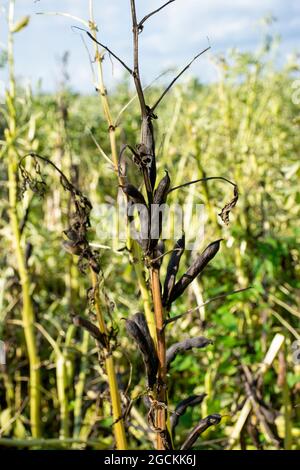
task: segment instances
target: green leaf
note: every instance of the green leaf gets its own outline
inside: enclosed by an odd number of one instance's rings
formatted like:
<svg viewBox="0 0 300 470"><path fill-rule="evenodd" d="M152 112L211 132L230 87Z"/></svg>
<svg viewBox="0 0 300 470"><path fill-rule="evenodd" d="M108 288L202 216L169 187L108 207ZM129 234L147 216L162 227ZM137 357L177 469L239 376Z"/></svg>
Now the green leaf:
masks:
<svg viewBox="0 0 300 470"><path fill-rule="evenodd" d="M25 16L22 18L13 25L11 31L12 33L16 33L20 31L26 27L29 23L30 19L30 16Z"/></svg>

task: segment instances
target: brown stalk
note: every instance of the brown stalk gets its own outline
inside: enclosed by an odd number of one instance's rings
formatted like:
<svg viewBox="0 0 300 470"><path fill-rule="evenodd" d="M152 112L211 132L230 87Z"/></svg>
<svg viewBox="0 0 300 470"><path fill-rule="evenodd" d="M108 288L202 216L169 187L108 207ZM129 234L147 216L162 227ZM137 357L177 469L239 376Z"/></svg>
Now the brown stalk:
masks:
<svg viewBox="0 0 300 470"><path fill-rule="evenodd" d="M156 324L157 338L157 351L159 364L158 371L157 402L166 405L167 400L166 385L166 376L167 372L166 359L166 345L164 327L164 314L162 302L159 274L159 269L157 268L150 269L152 297L153 295L154 312ZM166 408L163 406L158 406L155 415L155 427L163 432L157 432L157 450L166 450L164 435L166 431Z"/></svg>

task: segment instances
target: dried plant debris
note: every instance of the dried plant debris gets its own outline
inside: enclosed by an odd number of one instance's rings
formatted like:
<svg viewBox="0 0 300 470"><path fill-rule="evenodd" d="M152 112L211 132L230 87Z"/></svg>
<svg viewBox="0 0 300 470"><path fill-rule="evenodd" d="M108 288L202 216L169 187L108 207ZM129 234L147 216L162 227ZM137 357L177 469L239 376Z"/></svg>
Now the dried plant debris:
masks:
<svg viewBox="0 0 300 470"><path fill-rule="evenodd" d="M23 156L19 163L19 167L23 181L22 195L29 188L37 191L40 188L44 190L38 194L44 195L46 185L44 181L38 180L28 173L24 166L24 161L27 157L31 157L35 164L34 168L38 176L41 176L39 161L40 160L47 164L51 165L60 176L60 182L64 190L69 192L75 210L70 218L70 225L64 233L68 240L63 242L63 248L69 253L80 257L78 265L80 270L84 271L87 263L95 273L100 273L100 266L97 257L97 253L90 248L87 236L90 225L90 214L92 205L87 197L83 195L81 191L74 186L60 169L48 158L34 153Z"/></svg>
<svg viewBox="0 0 300 470"><path fill-rule="evenodd" d="M222 418L221 415L217 414L212 414L203 419L200 420L200 421L194 428L188 436L182 446L180 450L187 450L191 449L194 444L195 444L199 436L206 430L210 427L214 425L219 424Z"/></svg>
<svg viewBox="0 0 300 470"><path fill-rule="evenodd" d="M192 395L181 401L176 407L170 418L170 422L171 426L172 434L174 437L175 430L180 418L186 411L188 407L193 407L201 403L203 403L202 402L206 395L204 392L203 394L197 395Z"/></svg>
<svg viewBox="0 0 300 470"><path fill-rule="evenodd" d="M232 199L229 203L225 205L221 212L221 213L218 214L221 218L223 222L227 225L229 224L229 216L232 209L236 206L238 199L239 196L238 187L237 185L234 185L234 195Z"/></svg>
<svg viewBox="0 0 300 470"><path fill-rule="evenodd" d="M169 302L171 293L175 284L177 272L178 272L180 261L185 248L185 235L183 234L181 238L177 241L175 245L167 267L167 271L164 284L163 299L163 304L168 306Z"/></svg>
<svg viewBox="0 0 300 470"><path fill-rule="evenodd" d="M19 165L21 175L23 183L19 189L19 198L21 199L26 191L30 189L36 194L42 198L43 198L46 192L47 188L46 183L41 173L40 165L37 159L33 158L34 165L33 169L35 173L35 177L32 176L22 163ZM22 162L23 157L21 161Z"/></svg>
<svg viewBox="0 0 300 470"><path fill-rule="evenodd" d="M203 252L198 256L196 258L183 276L179 280L175 285L171 291L168 296L168 304L170 304L180 297L185 290L188 286L204 269L207 265L215 256L219 250L222 239L220 239L207 246Z"/></svg>
<svg viewBox="0 0 300 470"><path fill-rule="evenodd" d="M145 366L146 370L148 386L152 390L156 382L156 378L158 367L158 360L154 344L150 334L149 330L144 314L138 313L126 320L126 328L127 332L134 340L138 346L141 352Z"/></svg>
<svg viewBox="0 0 300 470"><path fill-rule="evenodd" d="M166 355L166 359L167 367L169 367L172 361L175 359L176 355L194 348L198 348L198 349L206 347L208 345L213 343L212 340L208 339L204 337L196 337L194 338L189 338L183 341L175 343L167 349Z"/></svg>

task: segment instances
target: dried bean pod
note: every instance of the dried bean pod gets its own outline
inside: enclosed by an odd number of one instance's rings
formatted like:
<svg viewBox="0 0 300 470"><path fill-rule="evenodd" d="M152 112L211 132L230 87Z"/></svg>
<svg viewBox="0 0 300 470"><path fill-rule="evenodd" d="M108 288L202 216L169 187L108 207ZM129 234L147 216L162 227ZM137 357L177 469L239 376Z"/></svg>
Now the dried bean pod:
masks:
<svg viewBox="0 0 300 470"><path fill-rule="evenodd" d="M217 414L212 414L203 419L200 420L200 421L194 428L188 436L183 445L182 445L180 450L186 450L191 449L193 445L194 445L198 438L205 430L214 425L218 424L221 420L222 419L221 415Z"/></svg>
<svg viewBox="0 0 300 470"><path fill-rule="evenodd" d="M185 413L187 408L189 407L193 407L201 403L205 397L207 393L204 393L200 395L193 395L183 400L176 406L175 411L171 416L170 418L171 428L173 436L180 417Z"/></svg>
<svg viewBox="0 0 300 470"><path fill-rule="evenodd" d="M156 352L152 338L151 338L149 330L143 314L139 313L132 317L132 319L127 319L126 324L126 329L129 335L134 339L138 346L142 354L146 370L148 385L151 390L153 388L156 381L156 378L158 366L158 361Z"/></svg>
<svg viewBox="0 0 300 470"><path fill-rule="evenodd" d="M91 336L95 338L103 347L106 347L107 343L107 339L106 335L102 334L96 325L95 325L88 320L80 316L76 316L73 318L73 322L75 326L83 327L85 329L89 332Z"/></svg>
<svg viewBox="0 0 300 470"><path fill-rule="evenodd" d="M169 367L171 363L175 358L177 354L184 352L193 348L199 348L197 349L203 348L210 344L212 344L212 341L204 337L197 337L193 338L189 338L183 341L176 343L175 343L167 349L166 356L166 361L167 367Z"/></svg>
<svg viewBox="0 0 300 470"><path fill-rule="evenodd" d="M158 185L157 189L155 190L153 202L155 204L162 204L166 202L167 195L170 187L170 180L169 175L167 171L165 171L166 175L162 178Z"/></svg>
<svg viewBox="0 0 300 470"><path fill-rule="evenodd" d="M181 238L176 243L168 264L166 276L164 284L163 299L163 305L168 305L169 301L170 295L175 284L177 272L178 272L181 257L184 252L185 246L185 235L183 234Z"/></svg>
<svg viewBox="0 0 300 470"><path fill-rule="evenodd" d="M126 195L132 199L134 203L146 205L146 202L143 195L142 194L134 185L130 184L125 184L127 185L122 186L123 191Z"/></svg>
<svg viewBox="0 0 300 470"><path fill-rule="evenodd" d="M219 250L220 246L221 239L214 242L207 246L203 252L196 258L183 276L179 280L175 285L171 292L169 296L169 305L180 296L188 286L204 269L211 260L212 260Z"/></svg>

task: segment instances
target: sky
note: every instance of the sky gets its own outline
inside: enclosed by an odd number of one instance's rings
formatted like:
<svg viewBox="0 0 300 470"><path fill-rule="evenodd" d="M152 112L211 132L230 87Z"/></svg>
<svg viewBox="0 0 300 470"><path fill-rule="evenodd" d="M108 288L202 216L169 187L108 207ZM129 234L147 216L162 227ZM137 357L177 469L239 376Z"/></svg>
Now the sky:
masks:
<svg viewBox="0 0 300 470"><path fill-rule="evenodd" d="M144 85L148 84L162 72L173 67L179 70L196 54L210 44L212 49L199 59L189 70L189 75L194 75L205 81L215 79L217 73L210 59L215 55L224 54L230 49L253 50L258 48L266 31L261 20L267 16L273 15L277 20L272 26L271 31L282 38L279 53L282 60L298 49L300 36L300 0L176 0L148 21L140 38L142 76ZM66 51L69 51L69 65L70 85L76 91L90 94L93 90L90 65L86 47L92 49L89 39L71 27L80 24L73 19L49 14L38 15L37 12L66 12L88 21L88 8L89 0L16 0L15 15L16 21L24 15L30 15L30 24L15 36L15 48L16 72L19 79L36 85L41 78L43 91L54 91L57 87L61 76L60 59ZM132 49L130 7L130 0L94 0L95 19L99 28L99 39L127 62L132 64ZM118 64L106 57L105 64L106 81L112 86L122 78L124 72ZM8 0L0 0L0 40L1 50L5 46L7 38L6 16ZM139 18L162 5L167 0L136 0ZM0 83L5 82L5 71L1 71Z"/></svg>

